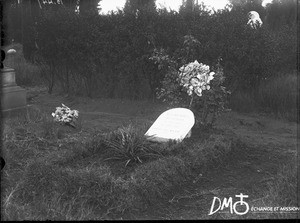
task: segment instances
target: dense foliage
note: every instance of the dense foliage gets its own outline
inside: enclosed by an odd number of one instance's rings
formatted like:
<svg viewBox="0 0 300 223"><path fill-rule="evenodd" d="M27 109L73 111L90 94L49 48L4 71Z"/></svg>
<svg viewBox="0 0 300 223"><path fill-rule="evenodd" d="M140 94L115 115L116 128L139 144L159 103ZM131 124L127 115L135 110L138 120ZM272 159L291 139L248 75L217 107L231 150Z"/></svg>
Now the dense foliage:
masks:
<svg viewBox="0 0 300 223"><path fill-rule="evenodd" d="M186 63L197 60L212 67L219 60L226 78L225 85L227 89L233 92L240 90L252 90L259 86L261 81L269 78L279 72L290 72L296 69L296 26L294 0L285 1L275 0L265 8L260 5L261 1L231 1L231 6L213 13L202 4L193 4L194 1L186 1L181 7L179 12L155 9L155 1L128 1L125 5L124 10L106 15L100 15L86 9L93 5L82 7L83 11L79 13L74 12L74 1L70 1L63 7L46 7L35 14L35 24L29 14L23 13L23 21L21 18L18 4L11 4L7 13L21 19L23 28L17 27L17 19L8 21L8 27L17 28L8 32L7 38L15 38L15 41L23 41L25 56L47 67L48 71L44 76L48 82L50 93L54 85L58 85L67 93L87 94L92 97L111 97L137 99L156 98L157 91L161 86L166 73L158 68L150 58L154 49L164 49L168 55L179 54L185 35L192 35L199 42L193 47L191 55L185 55ZM259 12L264 23L261 28L254 30L247 26L247 14L250 10L255 10Z"/></svg>

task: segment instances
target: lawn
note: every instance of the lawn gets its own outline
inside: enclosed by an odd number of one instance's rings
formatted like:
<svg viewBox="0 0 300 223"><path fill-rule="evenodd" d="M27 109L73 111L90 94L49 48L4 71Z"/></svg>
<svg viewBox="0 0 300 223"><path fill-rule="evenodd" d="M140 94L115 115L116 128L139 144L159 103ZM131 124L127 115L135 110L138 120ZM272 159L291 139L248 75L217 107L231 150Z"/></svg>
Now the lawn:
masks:
<svg viewBox="0 0 300 223"><path fill-rule="evenodd" d="M299 211L259 211L257 207L299 207L297 168L297 123L284 120L273 119L258 113L245 114L233 112L226 113L221 116L213 129L192 129L192 136L180 143L171 142L164 144L151 143L145 139L144 134L159 115L169 108L165 105L147 101L136 101L105 99L90 99L78 97L64 97L57 94L49 95L45 88L27 88L28 106L27 110L14 116L6 116L3 120L2 138L3 146L3 154L7 164L1 172L1 215L3 220L93 220L126 219L244 219L299 218ZM214 196L221 199L232 197L236 201L235 196L241 193L248 195L246 200L250 208L248 214L240 215L230 213L228 207L209 216ZM79 111L80 125L75 129L54 122L51 113L62 103Z"/></svg>

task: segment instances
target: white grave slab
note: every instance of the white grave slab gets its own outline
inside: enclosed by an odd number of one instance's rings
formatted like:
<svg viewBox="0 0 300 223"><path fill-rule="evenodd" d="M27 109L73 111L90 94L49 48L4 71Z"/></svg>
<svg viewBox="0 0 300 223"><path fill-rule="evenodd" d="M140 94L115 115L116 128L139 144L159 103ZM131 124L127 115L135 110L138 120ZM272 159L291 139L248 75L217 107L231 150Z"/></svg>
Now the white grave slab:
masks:
<svg viewBox="0 0 300 223"><path fill-rule="evenodd" d="M145 134L150 141L161 142L166 142L170 140L175 140L180 143L188 134L193 126L195 122L194 114L191 110L184 108L175 108L166 111L160 115L157 119ZM188 138L191 135L189 134Z"/></svg>

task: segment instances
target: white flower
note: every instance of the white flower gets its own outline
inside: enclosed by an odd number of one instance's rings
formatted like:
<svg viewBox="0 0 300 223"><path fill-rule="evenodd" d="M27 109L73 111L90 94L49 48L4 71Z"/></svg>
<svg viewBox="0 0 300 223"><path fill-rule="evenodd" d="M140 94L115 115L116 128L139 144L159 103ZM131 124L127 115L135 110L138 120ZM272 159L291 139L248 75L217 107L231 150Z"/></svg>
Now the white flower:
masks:
<svg viewBox="0 0 300 223"><path fill-rule="evenodd" d="M196 60L195 60L193 64L195 66L200 66L199 62Z"/></svg>
<svg viewBox="0 0 300 223"><path fill-rule="evenodd" d="M202 96L202 89L201 88L197 88L193 91L199 96Z"/></svg>
<svg viewBox="0 0 300 223"><path fill-rule="evenodd" d="M187 66L183 66L179 69L181 72L181 76L185 76L190 73L193 69L193 66L189 65Z"/></svg>
<svg viewBox="0 0 300 223"><path fill-rule="evenodd" d="M200 84L200 82L198 78L196 77L192 77L194 78L191 78L190 82L192 86L199 86Z"/></svg>
<svg viewBox="0 0 300 223"><path fill-rule="evenodd" d="M214 76L212 76L216 73L212 72L210 73L208 73L210 74L206 76L206 82L208 85L213 78L214 80Z"/></svg>

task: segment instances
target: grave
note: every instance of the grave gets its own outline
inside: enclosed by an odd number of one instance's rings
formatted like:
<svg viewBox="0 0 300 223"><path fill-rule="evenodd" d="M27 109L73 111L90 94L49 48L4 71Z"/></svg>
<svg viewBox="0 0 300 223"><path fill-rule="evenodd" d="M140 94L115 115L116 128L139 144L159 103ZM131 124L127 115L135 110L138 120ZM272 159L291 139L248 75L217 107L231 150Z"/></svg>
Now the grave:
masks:
<svg viewBox="0 0 300 223"><path fill-rule="evenodd" d="M1 108L3 112L8 112L21 109L26 108L26 90L18 86L15 81L15 73L14 69L5 67L1 69L2 83L1 107Z"/></svg>
<svg viewBox="0 0 300 223"><path fill-rule="evenodd" d="M166 111L160 115L157 119L145 134L150 141L159 142L167 142L170 140L174 140L180 143L185 137L190 137L191 133L191 129L195 122L194 114L191 110L184 108L175 108Z"/></svg>

